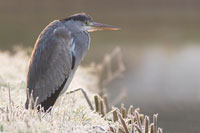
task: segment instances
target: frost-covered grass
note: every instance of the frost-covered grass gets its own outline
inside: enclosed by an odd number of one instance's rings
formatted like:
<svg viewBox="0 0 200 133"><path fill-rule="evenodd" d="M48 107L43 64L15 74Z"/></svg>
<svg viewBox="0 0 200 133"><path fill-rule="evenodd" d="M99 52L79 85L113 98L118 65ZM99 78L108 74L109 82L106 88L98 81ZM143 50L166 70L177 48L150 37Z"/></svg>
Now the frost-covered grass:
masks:
<svg viewBox="0 0 200 133"><path fill-rule="evenodd" d="M26 74L28 66L29 58L25 52L21 51L11 56L8 52L1 52L0 55L1 64L0 67L0 125L0 132L81 132L93 132L99 130L99 126L106 129L108 125L104 119L97 113L91 111L87 103L83 98L81 92L77 92L73 94L63 95L58 101L55 107L51 113L38 113L34 111L24 109L24 105L26 96L25 86ZM69 90L81 87L84 88L90 88L95 87L97 77L91 74L90 69L79 67L77 72L71 85ZM11 102L9 99L9 89L10 91L10 96ZM88 92L91 99L92 95Z"/></svg>
<svg viewBox="0 0 200 133"><path fill-rule="evenodd" d="M99 96L91 92L91 90L97 90L100 86L100 77L103 67L98 71L94 64L87 68L79 67L71 84L68 91L73 89L82 88L86 89L87 94L92 102L93 106L95 105L95 110L91 110L83 96L81 91L75 93L69 94L63 94L57 101L55 105L50 113L39 112L31 109L27 110L23 107L26 99L26 92L25 83L27 70L29 61L29 57L27 56L26 52L18 50L14 55L11 55L7 52L0 52L0 59L1 63L0 68L0 132L67 132L80 133L89 132L91 133L96 132L100 133L102 132L127 133L131 132L140 133L160 133L163 131L157 127L157 115L154 115L153 119L154 119L153 123L150 122L149 117L139 113L139 109L138 108L134 110L132 106L130 107L128 111L122 105L121 110L114 108L108 111L108 103ZM115 79L113 77L117 76L118 73L107 79ZM98 101L93 101L94 97L96 97Z"/></svg>

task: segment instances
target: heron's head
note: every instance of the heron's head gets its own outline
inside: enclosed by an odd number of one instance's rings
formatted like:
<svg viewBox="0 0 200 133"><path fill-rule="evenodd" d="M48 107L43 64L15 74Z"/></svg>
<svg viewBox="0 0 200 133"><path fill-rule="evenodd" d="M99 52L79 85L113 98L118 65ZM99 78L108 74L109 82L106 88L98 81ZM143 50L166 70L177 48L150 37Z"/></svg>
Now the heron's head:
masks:
<svg viewBox="0 0 200 133"><path fill-rule="evenodd" d="M98 23L94 21L93 20L90 16L84 13L78 13L80 14L76 14L69 17L70 18L63 19L63 21L73 21L75 25L78 25L80 29L81 28L83 31L94 32L92 31L103 30L118 30L119 28L109 25L105 24Z"/></svg>

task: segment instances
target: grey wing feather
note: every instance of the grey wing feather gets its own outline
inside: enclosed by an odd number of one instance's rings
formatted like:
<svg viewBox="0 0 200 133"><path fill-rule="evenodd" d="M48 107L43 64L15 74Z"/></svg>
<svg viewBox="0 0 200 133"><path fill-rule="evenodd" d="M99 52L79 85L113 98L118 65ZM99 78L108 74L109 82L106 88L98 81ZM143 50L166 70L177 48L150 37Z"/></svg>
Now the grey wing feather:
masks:
<svg viewBox="0 0 200 133"><path fill-rule="evenodd" d="M34 100L37 96L38 98L38 104L39 104L46 99L51 96L51 94L55 92L69 75L71 71L72 61L72 54L70 50L71 45L70 42L70 32L63 26L60 27L60 23L58 21L52 23L48 26L44 30L39 37L36 43L31 59L28 73L27 78L27 87L29 90L29 95L33 90L33 96Z"/></svg>

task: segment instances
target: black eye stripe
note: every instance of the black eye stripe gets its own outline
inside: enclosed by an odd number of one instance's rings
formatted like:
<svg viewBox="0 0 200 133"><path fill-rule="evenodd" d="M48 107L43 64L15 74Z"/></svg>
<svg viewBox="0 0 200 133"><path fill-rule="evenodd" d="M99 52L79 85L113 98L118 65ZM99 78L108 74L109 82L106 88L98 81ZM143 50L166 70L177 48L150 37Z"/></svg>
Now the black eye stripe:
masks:
<svg viewBox="0 0 200 133"><path fill-rule="evenodd" d="M81 21L86 23L86 21L92 21L92 18L90 16L81 14L76 14L78 15L74 15L65 19L60 20L63 21L67 21L72 20L77 21Z"/></svg>

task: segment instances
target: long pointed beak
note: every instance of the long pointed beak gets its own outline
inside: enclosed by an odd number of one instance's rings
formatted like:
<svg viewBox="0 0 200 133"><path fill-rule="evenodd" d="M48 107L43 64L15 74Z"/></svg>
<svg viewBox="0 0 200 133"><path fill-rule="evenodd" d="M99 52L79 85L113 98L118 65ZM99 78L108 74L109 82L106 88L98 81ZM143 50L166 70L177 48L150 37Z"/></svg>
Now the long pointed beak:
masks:
<svg viewBox="0 0 200 133"><path fill-rule="evenodd" d="M105 24L104 24L93 22L90 26L93 28L88 31L90 32L98 30L119 30L119 28L117 27Z"/></svg>

